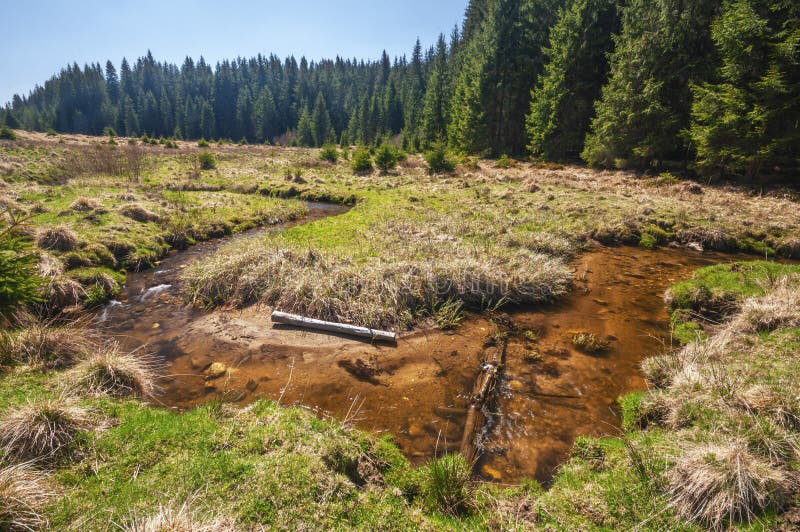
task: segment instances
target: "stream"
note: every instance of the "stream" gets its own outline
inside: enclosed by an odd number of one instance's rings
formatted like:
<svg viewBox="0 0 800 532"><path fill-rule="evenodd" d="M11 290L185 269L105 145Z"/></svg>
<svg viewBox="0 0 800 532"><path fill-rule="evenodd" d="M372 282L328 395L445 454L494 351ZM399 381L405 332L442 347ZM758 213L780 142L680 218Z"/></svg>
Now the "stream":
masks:
<svg viewBox="0 0 800 532"><path fill-rule="evenodd" d="M274 325L269 321L269 309L259 306L208 313L186 306L180 296L180 271L193 261L211 255L222 243L346 212L346 207L309 203L308 216L293 222L204 243L166 257L154 270L129 274L120 298L100 310L97 318L124 349L152 352L165 368L161 394L154 401L168 407L187 408L216 399L243 405L261 398L307 407L323 417L331 416L377 434L389 434L414 464L443 453L457 451L464 427L468 398L486 355L486 344L495 326L481 315L470 315L455 331L417 330L401 335L396 346L378 345L353 339ZM643 359L664 349L669 341L668 315L662 295L671 284L690 277L693 269L743 258L732 255L663 248L652 251L629 247L597 248L582 255L571 264L577 274L574 293L557 304L510 311L515 326L532 331L527 338L515 336L509 341L487 441L476 470L483 479L512 484L531 477L546 483L569 452L576 435L619 435L617 396L646 387L638 366ZM599 355L583 354L573 346L572 335L586 331L609 342L609 350ZM218 375L209 375L212 366L225 369Z"/></svg>

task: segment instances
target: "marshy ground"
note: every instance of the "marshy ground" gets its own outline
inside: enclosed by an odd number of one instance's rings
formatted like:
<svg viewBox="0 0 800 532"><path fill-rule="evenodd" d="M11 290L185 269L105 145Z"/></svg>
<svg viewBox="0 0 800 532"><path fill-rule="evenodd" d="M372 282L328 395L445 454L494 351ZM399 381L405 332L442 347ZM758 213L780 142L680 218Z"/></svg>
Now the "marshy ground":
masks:
<svg viewBox="0 0 800 532"><path fill-rule="evenodd" d="M792 266L747 266L745 253L784 259L800 257L800 220L795 192L681 182L668 174L645 176L539 163L465 160L453 174L429 175L421 158L411 155L387 173L353 173L348 161L324 162L315 150L216 144L205 150L181 141L176 148L19 132L19 140L0 144L0 192L5 210L27 218L22 230L38 246L45 298L35 309L46 325L26 317L4 335L0 406L9 417L30 401L51 400L59 419L71 419L57 451L49 449L47 488L62 494L38 505L53 526L98 528L145 519L154 500L168 501L163 510L228 527L285 526L588 528L601 527L688 528L742 521L776 527L795 495L796 386L789 378L796 353L797 302L790 297ZM500 341L506 358L475 478L462 482L454 504L435 487L443 472L425 462L459 446L468 396L487 354ZM400 331L398 346L385 346L273 326L268 319L271 308L332 320ZM712 455L745 463L753 491L732 502L717 493L738 482L721 467L698 480L691 494L678 478L693 462ZM681 350L639 366L646 357L670 351L672 339L689 344ZM729 270L694 277L693 269L719 263ZM14 440L4 439L4 461L17 461ZM203 170L197 155L214 153L217 167ZM87 340L75 346L51 337L58 334ZM30 418L5 420L6 433ZM112 376L114 367L129 368L121 382ZM526 477L553 484L545 493ZM670 293L671 316L661 296L678 282ZM130 394L147 402L113 397Z"/></svg>

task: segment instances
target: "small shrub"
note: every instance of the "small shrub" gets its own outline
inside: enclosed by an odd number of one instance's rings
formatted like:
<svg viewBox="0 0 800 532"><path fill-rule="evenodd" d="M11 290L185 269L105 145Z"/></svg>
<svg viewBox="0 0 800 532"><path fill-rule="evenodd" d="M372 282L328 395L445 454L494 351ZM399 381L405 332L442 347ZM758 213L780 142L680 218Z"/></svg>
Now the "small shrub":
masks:
<svg viewBox="0 0 800 532"><path fill-rule="evenodd" d="M446 514L457 515L465 510L468 499L468 483L471 477L471 467L460 454L450 454L430 462L427 467L427 477L424 489L431 505Z"/></svg>
<svg viewBox="0 0 800 532"><path fill-rule="evenodd" d="M42 249L60 251L64 252L73 250L78 247L79 241L77 234L73 230L66 226L61 225L57 226L46 227L39 230L36 235L35 240L37 246Z"/></svg>
<svg viewBox="0 0 800 532"><path fill-rule="evenodd" d="M116 131L113 127L109 126L106 126L103 130L103 136L114 137L118 136Z"/></svg>
<svg viewBox="0 0 800 532"><path fill-rule="evenodd" d="M511 168L509 167L515 166L516 162L512 159L506 154L504 154L497 160L496 164L497 168L504 169Z"/></svg>
<svg viewBox="0 0 800 532"><path fill-rule="evenodd" d="M46 136L51 137L57 136L57 132L53 129L52 128L48 128L46 131Z"/></svg>
<svg viewBox="0 0 800 532"><path fill-rule="evenodd" d="M91 428L91 423L86 411L65 398L29 402L24 406L16 407L6 414L0 424L0 446L5 454L19 460L55 460L70 450L79 432Z"/></svg>
<svg viewBox="0 0 800 532"><path fill-rule="evenodd" d="M366 173L371 172L373 168L372 161L372 157L369 150L364 146L358 148L353 152L351 166L352 170L357 173Z"/></svg>
<svg viewBox="0 0 800 532"><path fill-rule="evenodd" d="M333 144L327 144L322 147L320 155L320 159L333 163L337 162L339 157L339 153L336 148Z"/></svg>
<svg viewBox="0 0 800 532"><path fill-rule="evenodd" d="M211 170L216 168L217 164L217 160L213 153L209 152L203 152L198 155L198 160L202 170Z"/></svg>
<svg viewBox="0 0 800 532"><path fill-rule="evenodd" d="M94 395L124 397L130 396L149 397L155 394L157 390L156 381L157 376L153 362L148 356L135 353L122 353L112 346L94 353L82 361L68 373L68 379L76 387Z"/></svg>
<svg viewBox="0 0 800 532"><path fill-rule="evenodd" d="M375 156L375 162L378 168L384 173L396 167L398 161L398 157L395 149L387 144L382 144L377 150Z"/></svg>
<svg viewBox="0 0 800 532"><path fill-rule="evenodd" d="M456 164L454 160L450 156L444 144L438 141L432 148L432 149L423 155L428 166L428 174L450 173L454 171Z"/></svg>
<svg viewBox="0 0 800 532"><path fill-rule="evenodd" d="M197 143L198 147L204 148L208 148L210 145L208 141L206 139L202 138L200 139L199 139Z"/></svg>
<svg viewBox="0 0 800 532"><path fill-rule="evenodd" d="M4 232L0 226L0 319L9 316L20 307L40 301L40 291L43 281L37 274L37 268L38 258L31 248L29 243L15 237L9 232Z"/></svg>
<svg viewBox="0 0 800 532"><path fill-rule="evenodd" d="M44 475L33 469L30 464L20 464L0 468L0 530L43 530L47 528L47 523L41 512L51 494L47 488Z"/></svg>
<svg viewBox="0 0 800 532"><path fill-rule="evenodd" d="M12 129L7 126L2 126L0 129L0 139L11 140L17 140L17 135Z"/></svg>

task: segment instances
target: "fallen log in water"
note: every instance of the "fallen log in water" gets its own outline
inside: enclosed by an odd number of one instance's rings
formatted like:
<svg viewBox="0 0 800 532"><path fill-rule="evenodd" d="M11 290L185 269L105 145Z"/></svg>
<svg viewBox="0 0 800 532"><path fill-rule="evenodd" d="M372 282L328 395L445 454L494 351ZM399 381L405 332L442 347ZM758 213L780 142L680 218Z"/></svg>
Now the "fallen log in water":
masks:
<svg viewBox="0 0 800 532"><path fill-rule="evenodd" d="M393 343L396 342L397 337L396 333L351 325L324 321L277 311L273 311L271 318L273 322L301 327L367 338L375 340Z"/></svg>
<svg viewBox="0 0 800 532"><path fill-rule="evenodd" d="M482 431L486 421L482 409L484 405L488 402L497 382L498 374L504 363L506 342L505 338L501 344L494 349L490 356L490 360L483 365L481 373L475 382L468 409L460 449L462 456L471 464L476 464L481 446Z"/></svg>

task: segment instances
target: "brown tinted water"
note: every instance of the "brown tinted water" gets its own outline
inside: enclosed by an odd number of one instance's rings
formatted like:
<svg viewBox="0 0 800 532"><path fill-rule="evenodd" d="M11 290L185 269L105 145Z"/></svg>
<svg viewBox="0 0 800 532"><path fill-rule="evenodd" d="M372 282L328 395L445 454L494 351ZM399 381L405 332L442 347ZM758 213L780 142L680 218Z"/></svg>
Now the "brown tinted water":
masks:
<svg viewBox="0 0 800 532"><path fill-rule="evenodd" d="M306 406L322 416L332 416L376 433L389 433L410 459L418 463L443 452L457 450L463 432L468 396L488 354L487 340L496 329L484 316L470 316L456 331L418 330L401 336L396 346L380 345L271 324L268 308L256 306L240 311L219 311L208 314L184 306L179 294L179 274L188 263L212 254L221 242L208 242L167 258L154 270L130 275L122 298L100 312L109 331L129 350L146 346L167 368L159 403L183 409L216 399L243 405L259 398ZM596 249L575 260L576 291L560 304L510 312L516 326L536 332L536 337L514 335L506 348L506 363L478 471L486 479L512 483L531 476L545 482L569 450L576 435L614 435L620 430L615 400L619 395L645 387L638 368L642 359L661 350L668 339L668 317L662 298L664 290L675 281L688 278L694 268L734 260L734 256L672 249L649 251L625 247ZM581 353L571 343L575 332L589 332L610 341L610 349L600 356ZM310 204L308 220L344 212L342 208ZM224 372L215 379L209 374L224 364Z"/></svg>

